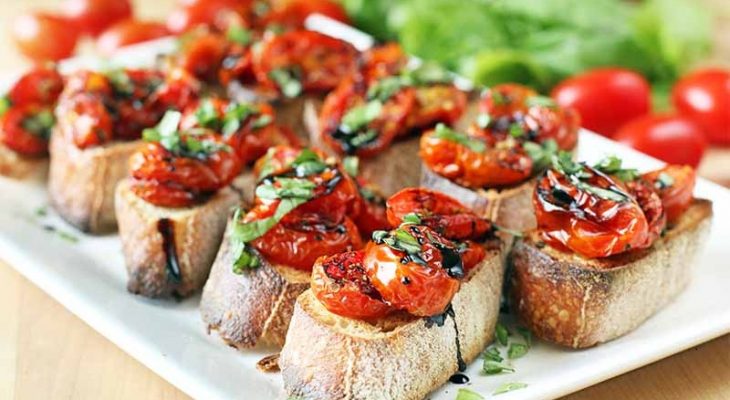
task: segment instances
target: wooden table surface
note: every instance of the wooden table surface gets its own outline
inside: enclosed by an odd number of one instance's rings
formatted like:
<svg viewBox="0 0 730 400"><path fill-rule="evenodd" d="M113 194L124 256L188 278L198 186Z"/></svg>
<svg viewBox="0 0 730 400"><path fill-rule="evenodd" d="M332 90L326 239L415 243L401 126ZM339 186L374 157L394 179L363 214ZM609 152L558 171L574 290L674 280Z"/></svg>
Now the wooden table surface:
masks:
<svg viewBox="0 0 730 400"><path fill-rule="evenodd" d="M0 324L0 399L188 399L186 395L129 356L64 308L0 260L0 314L3 320ZM569 399L730 399L730 334L568 396ZM724 0L703 0L713 9L720 23L716 35L716 53L710 62L730 64L730 8ZM59 3L54 0L0 0L0 29L6 29L13 16L31 8L52 9ZM729 185L730 159L727 150L713 150L703 166L703 174ZM0 36L0 74L21 69L26 64L17 54L4 31ZM137 14L147 18L161 18L170 10L173 0L138 1Z"/></svg>

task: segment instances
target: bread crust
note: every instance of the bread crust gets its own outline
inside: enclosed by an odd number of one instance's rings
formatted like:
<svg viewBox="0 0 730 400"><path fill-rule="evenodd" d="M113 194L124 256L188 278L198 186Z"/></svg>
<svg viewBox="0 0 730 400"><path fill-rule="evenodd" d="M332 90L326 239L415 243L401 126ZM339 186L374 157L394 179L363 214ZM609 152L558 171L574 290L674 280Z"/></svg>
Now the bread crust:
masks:
<svg viewBox="0 0 730 400"><path fill-rule="evenodd" d="M513 272L511 278L513 308L522 320L539 338L571 348L585 348L614 339L633 330L678 295L690 281L693 262L703 245L711 227L712 203L699 198L671 229L649 249L622 254L602 259L585 259L577 255L561 252L543 243L535 232L516 242L512 255Z"/></svg>
<svg viewBox="0 0 730 400"><path fill-rule="evenodd" d="M466 362L472 362L492 339L498 315L504 263L501 250L490 250L485 259L462 285L452 302L455 318L447 317L443 326L432 325L428 328L425 319L397 315L376 325L331 314L308 290L296 302L294 314L279 361L286 391L291 396L307 399L422 399L449 379L458 370L455 325L458 327L462 356Z"/></svg>
<svg viewBox="0 0 730 400"><path fill-rule="evenodd" d="M479 189L475 190L458 185L450 180L435 173L427 165L422 165L420 185L446 194L456 199L479 215L489 219L501 227L520 232L531 230L537 227L532 199L533 192L537 178L532 178L516 186L499 189Z"/></svg>
<svg viewBox="0 0 730 400"><path fill-rule="evenodd" d="M225 235L212 268L209 278L204 287L200 306L202 318L209 330L215 330L226 343L238 349L246 349L260 345L283 346L296 298L309 287L310 273L283 266L270 264L260 257L262 263L259 267L237 274L233 272L233 258L230 245L230 238L233 221L229 220Z"/></svg>
<svg viewBox="0 0 730 400"><path fill-rule="evenodd" d="M224 188L202 204L186 208L168 208L156 206L136 196L131 189L131 178L126 178L119 183L116 193L116 209L119 225L119 231L129 279L127 287L130 292L152 298L167 297L186 297L203 287L223 235L227 218L232 207L240 201L239 193L229 188ZM168 272L169 257L176 257L180 273L179 281ZM161 220L167 220L168 229L160 229ZM174 242L174 248L167 247ZM165 231L169 234L166 242Z"/></svg>
<svg viewBox="0 0 730 400"><path fill-rule="evenodd" d="M96 234L113 232L117 226L114 204L114 194L117 183L128 175L128 159L142 141L114 142L101 146L85 149L80 149L64 135L60 122L51 136L49 149L51 158L48 187L50 202L62 218L84 232Z"/></svg>
<svg viewBox="0 0 730 400"><path fill-rule="evenodd" d="M48 165L48 157L27 157L20 154L9 148L0 142L0 175L3 176L16 179L21 179L33 177L43 178L47 175Z"/></svg>

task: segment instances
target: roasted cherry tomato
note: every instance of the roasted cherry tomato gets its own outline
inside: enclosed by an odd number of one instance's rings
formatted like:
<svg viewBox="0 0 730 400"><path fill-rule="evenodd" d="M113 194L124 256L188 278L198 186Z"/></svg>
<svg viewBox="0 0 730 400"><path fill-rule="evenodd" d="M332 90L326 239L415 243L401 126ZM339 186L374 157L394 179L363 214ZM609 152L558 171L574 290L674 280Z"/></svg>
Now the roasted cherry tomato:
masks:
<svg viewBox="0 0 730 400"><path fill-rule="evenodd" d="M241 84L247 84L251 85L255 84L255 74L253 70L253 57L251 48L237 44L232 44L221 62L221 66L218 72L218 79L221 85L226 86L232 82L237 82Z"/></svg>
<svg viewBox="0 0 730 400"><path fill-rule="evenodd" d="M0 118L0 141L9 148L23 155L30 156L41 156L46 154L48 149L48 139L54 123L53 111L50 107L33 104L28 104L24 105L16 105L7 110Z"/></svg>
<svg viewBox="0 0 730 400"><path fill-rule="evenodd" d="M398 226L403 222L403 218L410 213L418 215L422 224L434 230L444 237L451 240L482 239L493 229L489 220L479 217L455 199L439 192L423 188L405 188L392 196L386 201L388 222L393 226Z"/></svg>
<svg viewBox="0 0 730 400"><path fill-rule="evenodd" d="M562 82L553 89L551 96L560 106L574 108L579 112L584 127L606 136L612 137L620 127L631 120L649 113L651 106L651 97L650 86L644 77L630 70L618 68L598 68L572 77Z"/></svg>
<svg viewBox="0 0 730 400"><path fill-rule="evenodd" d="M262 17L262 26L272 25L292 29L299 29L304 28L304 22L310 14L321 14L349 25L349 20L345 11L339 3L335 1L325 0L286 0L277 3L272 10Z"/></svg>
<svg viewBox="0 0 730 400"><path fill-rule="evenodd" d="M440 122L449 125L455 123L465 110L467 102L467 97L465 93L452 85L447 85L440 84L415 88L416 106L415 113L410 114L406 124L399 132L399 136L407 135L410 131L415 129L431 127Z"/></svg>
<svg viewBox="0 0 730 400"><path fill-rule="evenodd" d="M661 235L667 224L667 218L662 201L658 193L653 184L643 179L638 179L626 183L628 191L638 203L646 218L648 226L648 232L645 244L638 246L642 248L651 246Z"/></svg>
<svg viewBox="0 0 730 400"><path fill-rule="evenodd" d="M197 78L204 81L212 82L217 78L219 69L229 47L228 41L221 35L210 33L206 33L190 39L189 41L185 43L181 52L179 64L182 68L190 73Z"/></svg>
<svg viewBox="0 0 730 400"><path fill-rule="evenodd" d="M675 223L682 214L688 209L692 202L696 176L695 170L688 166L669 165L661 169L644 174L642 178L651 183L658 192L660 197L669 223Z"/></svg>
<svg viewBox="0 0 730 400"><path fill-rule="evenodd" d="M529 98L539 95L534 89L520 84L510 83L504 83L485 89L480 99L479 106L479 112L489 115L508 116L524 110L526 102Z"/></svg>
<svg viewBox="0 0 730 400"><path fill-rule="evenodd" d="M254 1L248 0L182 0L179 7L173 10L167 20L167 28L174 33L182 33L200 25L218 28L220 30L224 30L232 20L245 23L249 18Z"/></svg>
<svg viewBox="0 0 730 400"><path fill-rule="evenodd" d="M459 278L463 277L464 271L462 260L455 246L427 227L412 225L406 225L397 229L404 231L420 244L420 250L417 261L413 256L382 243L370 242L365 249L364 265L367 274L375 288L386 302L395 308L404 310L415 316L427 317L443 313L461 284Z"/></svg>
<svg viewBox="0 0 730 400"><path fill-rule="evenodd" d="M301 91L310 92L323 92L333 90L341 80L353 72L357 52L353 46L346 42L314 31L298 30L271 37L263 42L259 51L254 53L253 65L257 80L269 88L279 91L288 97L297 96Z"/></svg>
<svg viewBox="0 0 730 400"><path fill-rule="evenodd" d="M361 66L361 72L364 77L366 82L372 82L378 79L394 75L400 72L408 64L408 58L402 49L400 45L394 42L376 46L362 53L360 62Z"/></svg>
<svg viewBox="0 0 730 400"><path fill-rule="evenodd" d="M200 81L187 71L179 67L168 71L163 83L152 95L149 102L156 110L163 112L169 109L176 109L181 110L185 109L195 102L196 102L202 89Z"/></svg>
<svg viewBox="0 0 730 400"><path fill-rule="evenodd" d="M672 164L685 164L695 167L699 164L704 154L707 143L705 136L701 128L691 120L685 117L669 115L647 115L630 122L622 127L614 136L614 140L628 145L640 151Z"/></svg>
<svg viewBox="0 0 730 400"><path fill-rule="evenodd" d="M499 187L513 185L524 181L532 175L533 161L519 144L515 141L503 141L503 145L490 147L486 144L492 139L485 139L482 134L470 135L455 133L463 136L465 140L480 144L484 148L480 149L450 139L440 137L437 129L425 133L420 139L420 157L428 167L436 173L463 186L472 188Z"/></svg>
<svg viewBox="0 0 730 400"><path fill-rule="evenodd" d="M104 144L113 139L113 123L112 118L104 104L103 98L94 95L90 93L77 93L70 97L64 98L59 106L61 120L64 127L62 131L69 135L77 147L83 149Z"/></svg>
<svg viewBox="0 0 730 400"><path fill-rule="evenodd" d="M161 72L153 70L135 69L127 69L111 73L109 77L113 91L113 100L106 105L112 110L112 114L115 119L114 130L115 138L123 140L134 140L140 138L142 131L146 128L154 126L161 118L164 112L149 102L155 92L162 84L164 78Z"/></svg>
<svg viewBox="0 0 730 400"><path fill-rule="evenodd" d="M65 17L43 13L31 13L19 16L14 22L12 34L16 44L21 53L35 62L56 61L69 57L73 54L79 35L78 28Z"/></svg>
<svg viewBox="0 0 730 400"><path fill-rule="evenodd" d="M46 105L51 105L55 103L62 90L64 85L62 77L53 65L44 65L35 67L23 75L13 86L7 94L7 96L12 105L21 105L34 103Z"/></svg>
<svg viewBox="0 0 730 400"><path fill-rule="evenodd" d="M379 230L386 229L390 227L386 214L385 200L378 190L363 179L358 177L357 185L360 196L360 202L359 213L352 218L357 226L362 236L366 238L370 237L374 231Z"/></svg>
<svg viewBox="0 0 730 400"><path fill-rule="evenodd" d="M678 81L672 91L672 101L678 113L690 118L702 127L710 143L722 145L730 145L730 71L721 69L705 69L690 73Z"/></svg>
<svg viewBox="0 0 730 400"><path fill-rule="evenodd" d="M281 145L270 148L264 156L257 160L254 166L254 172L259 182L265 178L283 174L291 169L291 164L301 153L301 149L294 147ZM316 151L314 152L324 159L323 153Z"/></svg>
<svg viewBox="0 0 730 400"><path fill-rule="evenodd" d="M384 317L394 310L383 301L379 293L372 285L363 265L364 255L363 251L352 251L328 257L322 257L317 260L312 271L311 288L314 295L329 311L344 317L359 319L375 319Z"/></svg>
<svg viewBox="0 0 730 400"><path fill-rule="evenodd" d="M270 263L286 265L305 271L311 271L315 262L319 257L358 249L362 247L362 241L355 225L349 218L344 218L340 221L334 221L325 216L315 213L300 213L289 214L262 236L252 241L251 245L257 249ZM243 222L247 223L272 216L279 204L279 200L269 204L260 204L255 207L244 217Z"/></svg>
<svg viewBox="0 0 730 400"><path fill-rule="evenodd" d="M134 20L134 18L116 23L103 32L96 41L97 48L102 54L111 55L118 49L125 46L160 38L168 35L169 33L165 25L157 22Z"/></svg>
<svg viewBox="0 0 730 400"><path fill-rule="evenodd" d="M229 184L240 173L241 165L237 156L232 152L221 149L201 156L182 156L172 152L159 143L149 143L130 158L131 175L135 180L133 187L134 194L153 204L164 207L185 207L194 204L219 189ZM223 145L223 140L217 134L210 133L201 135L195 135L195 139L201 142L205 141ZM183 147L190 136L182 133L181 139Z"/></svg>
<svg viewBox="0 0 730 400"><path fill-rule="evenodd" d="M555 170L549 170L539 179L533 199L538 225L544 240L558 249L568 249L587 258L597 258L606 257L633 249L643 248L652 244L649 240L649 225L646 217L637 201L617 183L613 179L589 166L583 165L584 173L590 175L580 184L592 187L592 191L580 189L565 175ZM612 198L607 198L594 193L603 190L613 193Z"/></svg>
<svg viewBox="0 0 730 400"><path fill-rule="evenodd" d="M81 29L95 36L97 35L116 22L127 19L132 18L132 5L130 0L65 0L63 7L68 18L72 21L71 24L75 30Z"/></svg>

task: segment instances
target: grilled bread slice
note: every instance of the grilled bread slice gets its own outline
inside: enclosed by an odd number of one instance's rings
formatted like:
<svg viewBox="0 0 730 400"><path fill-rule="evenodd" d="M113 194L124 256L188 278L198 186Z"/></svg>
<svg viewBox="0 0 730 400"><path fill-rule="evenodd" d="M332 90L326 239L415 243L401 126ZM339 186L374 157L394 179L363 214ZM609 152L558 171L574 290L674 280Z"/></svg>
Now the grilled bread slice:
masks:
<svg viewBox="0 0 730 400"><path fill-rule="evenodd" d="M537 226L532 200L533 191L536 181L536 177L512 187L497 189L481 189L473 190L457 184L448 179L437 174L424 164L421 169L421 175L420 186L438 191L458 199L461 203L470 208L479 215L489 219L501 227L520 232L531 230Z"/></svg>
<svg viewBox="0 0 730 400"><path fill-rule="evenodd" d="M260 257L261 265L257 268L244 271L239 275L233 271L233 256L229 238L232 230L232 220L229 220L224 238L203 291L200 307L202 318L209 330L215 330L224 341L231 346L240 349L252 348L260 344L279 347L283 345L296 298L309 287L310 274L290 267L270 264Z"/></svg>
<svg viewBox="0 0 730 400"><path fill-rule="evenodd" d="M0 176L4 176L12 178L19 179L34 177L43 178L47 174L48 166L48 159L43 157L26 157L12 150L0 142Z"/></svg>
<svg viewBox="0 0 730 400"><path fill-rule="evenodd" d="M710 227L713 206L710 201L698 199L663 236L651 248L617 255L602 259L586 259L577 255L561 252L540 241L536 232L516 242L512 255L514 270L511 276L513 307L523 322L539 337L548 341L574 348L584 348L608 341L630 332L678 295L688 284L695 257L702 247Z"/></svg>
<svg viewBox="0 0 730 400"><path fill-rule="evenodd" d="M488 251L487 256L467 277L452 301L453 319L448 313L441 326L424 319L399 314L382 320L375 324L339 316L328 311L314 296L311 291L306 291L298 298L284 347L279 360L286 392L293 397L307 399L422 399L445 382L457 371L459 356L467 363L475 359L492 339L498 315L503 274L503 251L499 248Z"/></svg>
<svg viewBox="0 0 730 400"><path fill-rule="evenodd" d="M117 226L114 205L114 193L118 182L128 175L128 159L138 147L141 141L123 142L115 142L102 146L86 149L80 149L64 135L60 129L56 129L51 136L49 149L51 159L48 185L50 202L62 218L83 231L96 234L112 232Z"/></svg>
<svg viewBox="0 0 730 400"><path fill-rule="evenodd" d="M203 204L186 208L168 208L156 206L138 197L131 190L131 179L124 179L119 184L116 191L116 211L128 275L128 290L133 293L153 298L174 296L185 297L200 289L204 285L219 246L231 208L240 202L240 193L230 188L223 188Z"/></svg>

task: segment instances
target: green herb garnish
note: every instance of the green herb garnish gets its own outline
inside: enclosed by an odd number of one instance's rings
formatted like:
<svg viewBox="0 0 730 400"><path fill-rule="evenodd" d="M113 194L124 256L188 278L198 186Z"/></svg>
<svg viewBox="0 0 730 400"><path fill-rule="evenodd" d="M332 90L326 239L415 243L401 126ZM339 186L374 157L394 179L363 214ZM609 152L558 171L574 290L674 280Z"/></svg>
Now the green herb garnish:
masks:
<svg viewBox="0 0 730 400"><path fill-rule="evenodd" d="M484 400L484 397L477 393L468 389L460 388L457 393L456 400Z"/></svg>
<svg viewBox="0 0 730 400"><path fill-rule="evenodd" d="M523 338L527 346L531 347L532 343L532 334L530 330L526 328L522 327L518 327L516 330Z"/></svg>
<svg viewBox="0 0 730 400"><path fill-rule="evenodd" d="M231 25L228 29L226 33L226 38L230 41L240 45L245 46L249 45L252 41L252 36L250 31L244 27L240 25Z"/></svg>
<svg viewBox="0 0 730 400"><path fill-rule="evenodd" d="M655 183L656 188L661 190L674 185L675 181L673 177L665 172L662 172L658 174L657 179Z"/></svg>
<svg viewBox="0 0 730 400"><path fill-rule="evenodd" d="M505 383L501 385L493 392L493 395L497 395L521 389L526 388L528 385L524 383Z"/></svg>
<svg viewBox="0 0 730 400"><path fill-rule="evenodd" d="M244 121L248 118L259 113L259 109L253 105L246 103L230 103L228 106L223 117L223 122L221 132L224 136L229 137L237 132L241 127Z"/></svg>
<svg viewBox="0 0 730 400"><path fill-rule="evenodd" d="M496 347L492 346L487 349L484 353L484 358L493 361L500 363L505 360L504 359L501 355L499 349Z"/></svg>
<svg viewBox="0 0 730 400"><path fill-rule="evenodd" d="M509 359L516 359L524 356L528 352L529 348L528 344L516 343L510 343L507 354Z"/></svg>
<svg viewBox="0 0 730 400"><path fill-rule="evenodd" d="M298 96L302 93L303 87L296 72L290 69L281 68L273 70L269 73L269 77L275 82L285 97L290 98L294 98Z"/></svg>
<svg viewBox="0 0 730 400"><path fill-rule="evenodd" d="M529 107L538 106L550 108L553 108L557 106L556 102L550 97L537 95L538 96L531 96L526 99L526 103Z"/></svg>
<svg viewBox="0 0 730 400"><path fill-rule="evenodd" d="M471 137L463 133L454 130L441 123L436 126L433 136L435 138L451 141L465 146L475 152L483 153L487 147L485 143L477 138Z"/></svg>
<svg viewBox="0 0 730 400"><path fill-rule="evenodd" d="M495 336L499 344L503 346L507 346L508 342L508 337L510 334L508 330L503 324L499 323L497 323L495 329Z"/></svg>
<svg viewBox="0 0 730 400"><path fill-rule="evenodd" d="M418 225L422 222L421 218L418 214L414 213L409 213L404 216L403 215L402 222L404 224L413 224Z"/></svg>
<svg viewBox="0 0 730 400"><path fill-rule="evenodd" d="M476 123L479 128L486 129L489 125L491 122L491 116L488 114L484 113L480 113L476 118Z"/></svg>
<svg viewBox="0 0 730 400"><path fill-rule="evenodd" d="M526 132L525 131L520 123L512 123L509 128L509 134L511 137L518 138L525 136Z"/></svg>
<svg viewBox="0 0 730 400"><path fill-rule="evenodd" d="M514 372L514 369L502 363L489 359L485 359L482 368L483 372L488 375L494 375L499 374L503 372Z"/></svg>
<svg viewBox="0 0 730 400"><path fill-rule="evenodd" d="M148 128L143 131L142 136L145 141L158 142L166 149L177 156L192 158L203 158L214 152L223 151L231 151L230 146L207 139L199 139L194 131L189 131L187 136L183 138L178 130L178 126L182 116L180 112L171 110L166 112L162 119L155 128Z"/></svg>
<svg viewBox="0 0 730 400"><path fill-rule="evenodd" d="M2 96L4 97L0 97L0 116L4 115L11 106L11 102L9 98L6 96Z"/></svg>
<svg viewBox="0 0 730 400"><path fill-rule="evenodd" d="M202 127L214 129L218 129L221 123L221 120L215 107L211 99L205 99L200 102L198 107L195 112L195 116L197 121L197 124Z"/></svg>
<svg viewBox="0 0 730 400"><path fill-rule="evenodd" d="M36 136L46 139L50 138L51 131L55 123L55 118L51 110L47 109L43 109L37 113L22 120L22 128Z"/></svg>
<svg viewBox="0 0 730 400"><path fill-rule="evenodd" d="M348 156L343 159L343 168L348 175L354 178L356 178L358 174L359 168L359 158L355 156Z"/></svg>
<svg viewBox="0 0 730 400"><path fill-rule="evenodd" d="M599 161L599 162L593 166L598 170L607 174L612 175L625 182L633 181L638 178L639 174L638 170L634 169L628 169L622 168L622 160L615 156L608 156Z"/></svg>
<svg viewBox="0 0 730 400"><path fill-rule="evenodd" d="M340 130L345 133L352 134L362 129L379 116L382 110L383 103L378 100L373 100L361 105L351 108L342 118L340 126Z"/></svg>
<svg viewBox="0 0 730 400"><path fill-rule="evenodd" d="M557 143L552 138L540 144L529 141L523 143L523 148L526 152L533 162L533 173L543 170L549 166L553 157L558 151Z"/></svg>

